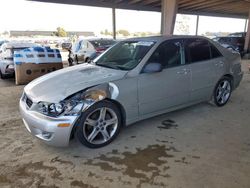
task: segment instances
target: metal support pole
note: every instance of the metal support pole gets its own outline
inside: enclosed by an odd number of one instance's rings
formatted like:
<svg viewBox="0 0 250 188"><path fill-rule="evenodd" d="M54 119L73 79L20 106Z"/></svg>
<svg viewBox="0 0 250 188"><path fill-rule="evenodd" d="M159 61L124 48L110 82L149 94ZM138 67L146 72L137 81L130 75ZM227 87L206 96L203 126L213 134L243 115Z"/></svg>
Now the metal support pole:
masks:
<svg viewBox="0 0 250 188"><path fill-rule="evenodd" d="M198 35L199 23L199 15L197 15L196 24L196 34L195 32L196 36Z"/></svg>
<svg viewBox="0 0 250 188"><path fill-rule="evenodd" d="M113 31L113 39L116 39L116 9L114 8L112 8L112 17Z"/></svg>
<svg viewBox="0 0 250 188"><path fill-rule="evenodd" d="M245 21L244 32L248 31L247 30L247 24L248 20L246 18Z"/></svg>
<svg viewBox="0 0 250 188"><path fill-rule="evenodd" d="M250 26L249 22L250 18L250 11L249 9L249 13L248 17L249 15L248 22L247 33L246 34L244 47L244 51L248 53L249 51L249 44L250 40L249 42L250 38Z"/></svg>
<svg viewBox="0 0 250 188"><path fill-rule="evenodd" d="M178 0L162 0L161 5L161 34L166 35L172 35L174 31L174 29L176 17L177 12L178 8Z"/></svg>

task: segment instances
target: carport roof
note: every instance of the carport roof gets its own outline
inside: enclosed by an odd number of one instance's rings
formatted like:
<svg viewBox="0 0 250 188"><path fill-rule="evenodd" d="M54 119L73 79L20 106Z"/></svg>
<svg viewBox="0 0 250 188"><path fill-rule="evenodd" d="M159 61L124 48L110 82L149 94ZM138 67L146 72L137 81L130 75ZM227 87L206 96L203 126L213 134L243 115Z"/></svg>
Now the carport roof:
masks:
<svg viewBox="0 0 250 188"><path fill-rule="evenodd" d="M236 17L239 18L248 18L250 7L250 0L179 0L178 5L178 13L191 14L195 14L211 16ZM69 4L80 5L92 6L103 7L113 8L126 9L136 10L155 11L161 11L161 0L30 0L35 1L55 3Z"/></svg>

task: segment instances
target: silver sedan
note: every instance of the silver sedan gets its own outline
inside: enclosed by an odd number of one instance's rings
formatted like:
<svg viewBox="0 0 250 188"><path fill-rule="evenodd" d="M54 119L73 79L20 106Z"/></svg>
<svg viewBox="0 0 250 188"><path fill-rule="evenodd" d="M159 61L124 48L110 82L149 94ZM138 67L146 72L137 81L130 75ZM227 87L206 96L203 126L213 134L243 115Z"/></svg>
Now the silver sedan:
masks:
<svg viewBox="0 0 250 188"><path fill-rule="evenodd" d="M114 140L123 126L164 113L189 106L200 102L213 100L218 107L227 104L233 90L238 87L243 75L241 68L241 59L239 54L230 51L204 37L178 36L157 36L124 40L118 43L96 59L92 63L79 65L56 71L35 80L25 87L20 103L20 111L27 130L33 135L48 144L56 146L67 146L70 139L74 135L87 147L95 148L105 146Z"/></svg>

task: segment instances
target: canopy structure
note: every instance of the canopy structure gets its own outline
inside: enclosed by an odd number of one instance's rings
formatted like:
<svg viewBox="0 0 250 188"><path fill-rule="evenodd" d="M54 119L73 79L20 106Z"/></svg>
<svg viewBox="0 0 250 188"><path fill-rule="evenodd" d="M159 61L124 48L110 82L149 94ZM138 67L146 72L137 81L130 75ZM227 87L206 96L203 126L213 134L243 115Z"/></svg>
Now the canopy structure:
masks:
<svg viewBox="0 0 250 188"><path fill-rule="evenodd" d="M230 17L244 18L248 18L248 16L250 5L250 0L178 0L178 13L194 14L199 15L219 16ZM32 0L37 1L55 3L67 4L82 5L91 6L104 7L135 10L154 11L161 11L162 4L162 0Z"/></svg>
<svg viewBox="0 0 250 188"><path fill-rule="evenodd" d="M162 13L161 32L163 34L173 34L173 31L175 23L176 14L179 13L197 15L197 23L196 27L198 29L199 15L224 17L239 18L249 19L250 5L250 0L30 0L32 1L36 1L52 3L68 4L79 5L91 6L111 8L113 9L113 33L115 39L116 28L115 9L127 9L131 10L152 11L157 11ZM248 26L246 39L245 50L247 50L249 46L250 32L250 23Z"/></svg>

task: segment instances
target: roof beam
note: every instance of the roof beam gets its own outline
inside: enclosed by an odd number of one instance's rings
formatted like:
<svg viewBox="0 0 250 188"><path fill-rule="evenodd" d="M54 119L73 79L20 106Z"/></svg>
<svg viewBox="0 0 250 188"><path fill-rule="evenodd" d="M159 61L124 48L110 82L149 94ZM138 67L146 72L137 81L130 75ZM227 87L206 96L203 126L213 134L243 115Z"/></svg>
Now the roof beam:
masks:
<svg viewBox="0 0 250 188"><path fill-rule="evenodd" d="M178 13L199 14L209 16L218 16L229 17L244 18L248 18L248 14L250 7L250 0L178 0ZM52 3L70 4L77 5L93 6L100 7L112 8L125 9L133 10L150 11L154 11L161 12L161 0L27 0L30 1L36 1Z"/></svg>

